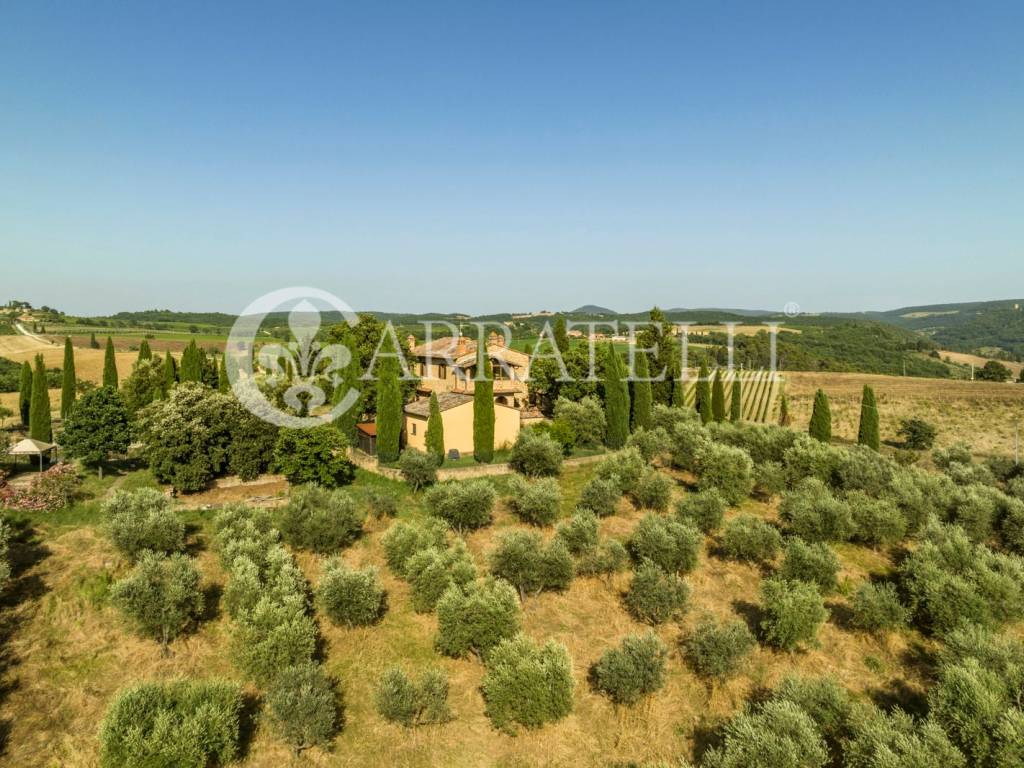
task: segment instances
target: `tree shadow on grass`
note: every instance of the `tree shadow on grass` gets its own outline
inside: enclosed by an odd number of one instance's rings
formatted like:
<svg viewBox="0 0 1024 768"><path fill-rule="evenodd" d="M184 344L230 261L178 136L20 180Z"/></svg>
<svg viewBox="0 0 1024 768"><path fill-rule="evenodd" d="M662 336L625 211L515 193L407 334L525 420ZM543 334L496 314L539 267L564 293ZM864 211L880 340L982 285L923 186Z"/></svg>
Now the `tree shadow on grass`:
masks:
<svg viewBox="0 0 1024 768"><path fill-rule="evenodd" d="M918 717L925 717L928 712L928 706L927 697L925 693L909 685L907 681L902 679L891 679L883 686L870 690L868 694L874 703L888 712L898 708Z"/></svg>
<svg viewBox="0 0 1024 768"><path fill-rule="evenodd" d="M746 623L748 628L755 637L759 638L763 635L760 624L763 617L763 612L758 604L748 601L739 599L732 601L731 606L738 616Z"/></svg>

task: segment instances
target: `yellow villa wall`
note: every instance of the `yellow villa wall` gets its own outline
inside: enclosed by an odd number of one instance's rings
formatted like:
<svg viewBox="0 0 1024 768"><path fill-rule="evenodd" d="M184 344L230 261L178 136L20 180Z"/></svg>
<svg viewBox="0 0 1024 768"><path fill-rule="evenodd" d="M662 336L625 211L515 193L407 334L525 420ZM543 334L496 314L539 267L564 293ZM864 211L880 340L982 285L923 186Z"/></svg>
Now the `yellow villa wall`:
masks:
<svg viewBox="0 0 1024 768"><path fill-rule="evenodd" d="M445 441L445 451L456 449L462 454L473 453L473 402L467 402L462 405L441 412ZM512 446L518 436L520 425L520 412L516 409L495 403L495 449ZM426 418L405 413L405 434L406 446L420 450L425 450Z"/></svg>

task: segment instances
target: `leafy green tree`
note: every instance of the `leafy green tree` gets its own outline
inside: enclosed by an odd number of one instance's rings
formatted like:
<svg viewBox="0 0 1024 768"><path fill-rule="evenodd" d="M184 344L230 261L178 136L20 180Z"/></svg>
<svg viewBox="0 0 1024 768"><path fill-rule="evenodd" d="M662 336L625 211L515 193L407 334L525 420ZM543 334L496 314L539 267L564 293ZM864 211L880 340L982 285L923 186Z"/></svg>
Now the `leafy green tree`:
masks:
<svg viewBox="0 0 1024 768"><path fill-rule="evenodd" d="M919 418L903 419L898 433L904 440L904 448L911 450L929 450L933 447L937 434L937 428L931 423Z"/></svg>
<svg viewBox="0 0 1024 768"><path fill-rule="evenodd" d="M563 451L557 442L548 434L532 428L521 430L512 448L509 459L509 464L513 470L529 477L553 477L560 473L563 460Z"/></svg>
<svg viewBox="0 0 1024 768"><path fill-rule="evenodd" d="M101 387L89 391L75 403L65 420L61 437L61 444L66 456L80 459L87 466L96 467L102 478L102 464L110 454L126 454L131 438L129 415L122 396L119 392L107 387Z"/></svg>
<svg viewBox="0 0 1024 768"><path fill-rule="evenodd" d="M809 427L809 435L822 443L830 443L832 434L832 423L830 407L828 397L822 389L818 389L815 395Z"/></svg>
<svg viewBox="0 0 1024 768"><path fill-rule="evenodd" d="M743 660L752 651L756 644L755 638L745 623L737 619L726 621L721 623L709 618L701 621L684 641L685 656L688 663L697 674L715 680L724 680L736 675Z"/></svg>
<svg viewBox="0 0 1024 768"><path fill-rule="evenodd" d="M725 726L723 744L708 751L702 764L711 768L823 768L828 765L829 754L821 733L809 715L797 705L788 701L769 701L760 708L744 710Z"/></svg>
<svg viewBox="0 0 1024 768"><path fill-rule="evenodd" d="M530 531L515 530L500 535L495 548L490 555L491 572L516 587L522 600L531 595L536 595L545 590L561 591L567 588L573 576L573 561L563 542L557 538L545 545L540 534Z"/></svg>
<svg viewBox="0 0 1024 768"><path fill-rule="evenodd" d="M322 486L311 484L297 487L292 490L287 503L281 509L277 521L279 530L286 541L293 546L321 553L331 553L351 544L363 533L366 511L357 504L348 492L340 489L329 490Z"/></svg>
<svg viewBox="0 0 1024 768"><path fill-rule="evenodd" d="M867 581L857 590L852 599L853 625L860 629L871 632L900 628L908 622L909 612L901 603L895 586L890 583L875 584Z"/></svg>
<svg viewBox="0 0 1024 768"><path fill-rule="evenodd" d="M676 574L668 574L652 562L645 562L636 569L629 588L624 597L624 602L628 611L636 620L653 625L661 624L680 615L685 611L689 597L689 588Z"/></svg>
<svg viewBox="0 0 1024 768"><path fill-rule="evenodd" d="M158 639L166 652L167 644L197 620L202 613L204 601L199 585L200 578L193 559L179 553L169 556L144 550L135 568L129 576L113 585L111 592L112 602L127 615L144 635Z"/></svg>
<svg viewBox="0 0 1024 768"><path fill-rule="evenodd" d="M606 696L616 705L631 705L662 688L665 683L665 672L668 649L653 631L643 635L634 635L624 638L619 647L607 650L590 669L590 678L595 689Z"/></svg>
<svg viewBox="0 0 1024 768"><path fill-rule="evenodd" d="M32 377L31 404L29 419L29 437L33 439L48 442L52 442L51 410L46 373L42 355L36 355L34 369Z"/></svg>
<svg viewBox="0 0 1024 768"><path fill-rule="evenodd" d="M350 627L371 625L380 620L387 608L386 594L379 582L376 569L371 567L361 570L350 569L341 560L331 560L324 568L324 573L317 589L317 600L325 614L335 623Z"/></svg>
<svg viewBox="0 0 1024 768"><path fill-rule="evenodd" d="M713 418L713 408L710 375L706 362L702 362L699 369L698 378L696 384L695 403L695 407L700 416L703 424L709 424Z"/></svg>
<svg viewBox="0 0 1024 768"><path fill-rule="evenodd" d="M397 461L400 453L400 440L403 417L403 397L399 377L400 372L397 359L391 358L382 358L379 365L376 385L377 429L377 454L379 461L386 463Z"/></svg>
<svg viewBox="0 0 1024 768"><path fill-rule="evenodd" d="M798 537L792 537L787 544L783 562L778 574L783 578L792 581L802 581L816 585L822 594L828 594L837 588L837 576L840 566L839 560L831 548L826 543L808 543Z"/></svg>
<svg viewBox="0 0 1024 768"><path fill-rule="evenodd" d="M1008 367L997 361L993 360L988 360L982 368L976 371L975 378L979 380L1001 382L1007 382L1012 376L1012 372Z"/></svg>
<svg viewBox="0 0 1024 768"><path fill-rule="evenodd" d="M729 558L741 561L764 563L770 562L775 558L782 541L781 535L775 527L758 517L748 514L742 514L728 521L723 532L721 547L724 554Z"/></svg>
<svg viewBox="0 0 1024 768"><path fill-rule="evenodd" d="M115 548L134 562L145 551L167 554L183 552L185 548L185 525L171 507L171 500L157 489L144 488L133 491L118 490L104 501L101 508L107 530Z"/></svg>
<svg viewBox="0 0 1024 768"><path fill-rule="evenodd" d="M427 669L421 675L418 682L412 679L398 666L388 668L381 677L376 687L375 698L378 713L386 720L397 723L409 728L421 725L449 722L453 717L448 702L448 680L442 671L437 669Z"/></svg>
<svg viewBox="0 0 1024 768"><path fill-rule="evenodd" d="M124 402L130 414L135 414L144 407L160 399L163 395L164 378L162 363L159 359L149 359L136 362L133 367L132 373L122 382L121 393L124 398Z"/></svg>
<svg viewBox="0 0 1024 768"><path fill-rule="evenodd" d="M99 739L101 748L100 763L104 768L132 768L136 766L174 766L178 768L200 768L231 763L238 754L240 738L240 722L244 704L241 688L236 684L218 681L194 681L182 679L169 682L144 682L121 691L106 712L100 728Z"/></svg>
<svg viewBox="0 0 1024 768"><path fill-rule="evenodd" d="M33 370L31 365L28 361L24 361L21 366L19 397L19 417L23 425L29 426L31 415L31 406L33 382Z"/></svg>
<svg viewBox="0 0 1024 768"><path fill-rule="evenodd" d="M873 390L869 385L865 385L863 389L858 436L858 444L866 446L876 451L880 450L879 421L879 415L875 396Z"/></svg>
<svg viewBox="0 0 1024 768"><path fill-rule="evenodd" d="M604 375L605 410L607 429L605 441L608 446L614 449L624 447L629 435L630 402L628 384L625 380L624 366L620 357L613 344L606 345L606 361Z"/></svg>
<svg viewBox="0 0 1024 768"><path fill-rule="evenodd" d="M107 338L104 356L104 364L102 378L102 386L108 386L117 389L119 385L119 380L116 362L115 351L112 339L109 335Z"/></svg>
<svg viewBox="0 0 1024 768"><path fill-rule="evenodd" d="M762 584L761 594L762 620L760 625L767 643L788 651L794 651L800 644L814 643L819 628L830 615L824 606L821 595L816 586L805 582L794 582L779 578L768 578Z"/></svg>
<svg viewBox="0 0 1024 768"><path fill-rule="evenodd" d="M330 425L324 424L313 428L282 429L278 432L274 452L274 463L278 470L294 485L315 483L327 488L334 488L351 483L355 476L355 466L347 457L348 444L340 433Z"/></svg>
<svg viewBox="0 0 1024 768"><path fill-rule="evenodd" d="M474 459L479 462L486 463L493 461L494 451L494 438L495 418L493 388L493 375L490 359L485 350L482 350L479 363L481 378L474 383L473 418L473 435Z"/></svg>
<svg viewBox="0 0 1024 768"><path fill-rule="evenodd" d="M524 522L540 526L553 524L560 514L561 504L561 489L557 479L548 477L528 481L518 476L513 476L509 483L509 491L505 504Z"/></svg>
<svg viewBox="0 0 1024 768"><path fill-rule="evenodd" d="M283 669L274 679L266 694L266 704L268 713L276 731L297 755L304 749L319 745L328 746L338 727L338 713L337 698L330 681L319 664L307 662Z"/></svg>
<svg viewBox="0 0 1024 768"><path fill-rule="evenodd" d="M637 380L633 382L633 392L632 403L633 407L632 422L633 431L639 428L650 429L652 425L652 411L653 405L652 382L644 380L650 377L648 360L645 354L636 355L635 364L635 373Z"/></svg>
<svg viewBox="0 0 1024 768"><path fill-rule="evenodd" d="M306 607L303 602L295 600L284 603L270 597L262 597L251 610L242 612L234 624L230 647L231 658L239 668L259 685L265 686L273 681L282 670L288 667L312 661L317 645L316 624L306 612Z"/></svg>
<svg viewBox="0 0 1024 768"><path fill-rule="evenodd" d="M394 523L382 537L382 545L388 566L396 576L405 578L407 565L410 558L419 551L430 548L445 549L448 527L444 521L434 518L426 518L413 523L401 520Z"/></svg>
<svg viewBox="0 0 1024 768"><path fill-rule="evenodd" d="M715 422L725 422L726 414L724 383L722 377L720 368L716 368L712 384L712 416Z"/></svg>
<svg viewBox="0 0 1024 768"><path fill-rule="evenodd" d="M65 342L62 375L62 385L60 414L62 420L66 419L70 413L76 397L76 376L74 352L70 337L66 337Z"/></svg>
<svg viewBox="0 0 1024 768"><path fill-rule="evenodd" d="M476 567L464 542L459 538L453 546L445 549L434 547L422 549L411 556L406 563L405 576L411 586L411 602L414 610L423 613L432 611L447 589L453 585L462 587L473 581L477 576Z"/></svg>
<svg viewBox="0 0 1024 768"><path fill-rule="evenodd" d="M425 444L426 452L435 458L437 466L443 465L445 457L445 446L443 422L436 393L431 391L429 406L429 413L425 437Z"/></svg>
<svg viewBox="0 0 1024 768"><path fill-rule="evenodd" d="M137 361L151 360L152 356L152 352L148 340L144 338L141 342L139 347Z"/></svg>
<svg viewBox="0 0 1024 768"><path fill-rule="evenodd" d="M730 421L734 423L738 423L742 421L742 386L739 375L734 375L730 393L731 400L730 409Z"/></svg>
<svg viewBox="0 0 1024 768"><path fill-rule="evenodd" d="M690 572L696 567L699 549L703 537L697 529L689 525L651 513L642 519L635 529L629 543L629 548L637 562L652 562L667 573Z"/></svg>
<svg viewBox="0 0 1024 768"><path fill-rule="evenodd" d="M542 646L523 634L500 642L488 656L481 688L485 701L485 712L496 728L514 734L518 724L533 729L562 719L572 711L574 683L571 659L565 646L550 640Z"/></svg>
<svg viewBox="0 0 1024 768"><path fill-rule="evenodd" d="M435 645L440 652L453 657L463 657L470 653L486 658L490 652L501 640L515 636L520 630L520 602L515 589L504 580L489 577L469 584L464 587L453 585L443 595L436 605L438 633Z"/></svg>
<svg viewBox="0 0 1024 768"><path fill-rule="evenodd" d="M413 448L406 448L402 453L398 462L398 468L408 486L414 491L418 491L436 482L438 462L436 455L425 453Z"/></svg>
<svg viewBox="0 0 1024 768"><path fill-rule="evenodd" d="M473 530L491 524L496 493L492 484L484 478L462 482L452 481L435 485L428 489L425 495L426 506L431 514L446 521L455 529L461 531Z"/></svg>

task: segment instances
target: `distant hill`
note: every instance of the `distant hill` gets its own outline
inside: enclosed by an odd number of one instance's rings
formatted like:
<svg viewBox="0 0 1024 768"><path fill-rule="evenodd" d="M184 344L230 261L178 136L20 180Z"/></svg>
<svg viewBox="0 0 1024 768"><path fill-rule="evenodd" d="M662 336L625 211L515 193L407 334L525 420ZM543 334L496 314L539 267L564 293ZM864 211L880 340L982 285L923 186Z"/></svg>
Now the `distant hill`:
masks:
<svg viewBox="0 0 1024 768"><path fill-rule="evenodd" d="M577 308L568 312L567 314L576 315L616 315L617 313L613 310L597 305L588 304Z"/></svg>

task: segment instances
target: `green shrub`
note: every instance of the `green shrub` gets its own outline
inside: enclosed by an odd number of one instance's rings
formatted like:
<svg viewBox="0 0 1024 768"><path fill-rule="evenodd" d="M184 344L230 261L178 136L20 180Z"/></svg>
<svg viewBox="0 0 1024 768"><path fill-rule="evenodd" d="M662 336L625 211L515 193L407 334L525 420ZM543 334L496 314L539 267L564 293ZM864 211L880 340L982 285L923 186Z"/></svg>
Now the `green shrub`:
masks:
<svg viewBox="0 0 1024 768"><path fill-rule="evenodd" d="M533 479L529 481L517 476L512 478L509 484L509 494L506 499L506 505L524 522L540 526L552 524L559 516L561 505L561 488L556 478Z"/></svg>
<svg viewBox="0 0 1024 768"><path fill-rule="evenodd" d="M782 701L769 701L757 710L746 709L725 725L722 745L708 751L701 764L707 768L823 768L828 764L828 752L822 736L811 719L801 708L790 702Z"/></svg>
<svg viewBox="0 0 1024 768"><path fill-rule="evenodd" d="M783 460L787 482L791 487L808 479L815 479L826 484L832 483L835 473L843 458L843 449L836 448L805 435L799 435L789 449L784 453Z"/></svg>
<svg viewBox="0 0 1024 768"><path fill-rule="evenodd" d="M807 714L830 744L836 744L847 735L853 709L853 701L848 691L840 685L838 681L830 677L816 677L786 676L771 696L774 701L785 701L794 704Z"/></svg>
<svg viewBox="0 0 1024 768"><path fill-rule="evenodd" d="M937 429L933 424L917 418L902 420L897 434L902 437L906 449L915 450L929 450L933 447L937 434Z"/></svg>
<svg viewBox="0 0 1024 768"><path fill-rule="evenodd" d="M374 487L366 488L365 494L365 498L367 506L371 515L376 519L392 518L396 516L398 511L398 496L393 492L384 488Z"/></svg>
<svg viewBox="0 0 1024 768"><path fill-rule="evenodd" d="M238 754L243 699L240 688L235 684L218 681L195 681L177 680L169 682L146 682L122 690L107 710L100 728L100 763L105 768L131 768L135 766L173 766L177 768L204 768L230 763Z"/></svg>
<svg viewBox="0 0 1024 768"><path fill-rule="evenodd" d="M697 487L700 491L717 490L730 505L738 504L750 495L754 486L753 463L749 455L742 449L710 442L698 452L696 460L696 471L698 475Z"/></svg>
<svg viewBox="0 0 1024 768"><path fill-rule="evenodd" d="M297 754L300 750L315 746L328 746L338 728L338 707L334 689L318 664L307 662L283 669L270 684L265 696L266 708L275 729L279 735Z"/></svg>
<svg viewBox="0 0 1024 768"><path fill-rule="evenodd" d="M905 536L907 524L904 516L893 502L882 499L872 499L860 491L848 493L846 501L849 507L854 526L853 539L872 546L890 545L899 541Z"/></svg>
<svg viewBox="0 0 1024 768"><path fill-rule="evenodd" d="M631 615L638 621L654 625L663 623L679 616L685 611L689 596L689 590L685 583L674 573L670 574L665 572L652 563L646 562L639 566L635 572L629 588L624 597L625 606Z"/></svg>
<svg viewBox="0 0 1024 768"><path fill-rule="evenodd" d="M590 677L593 687L617 705L631 705L662 688L665 682L665 669L668 650L656 634L650 632L645 635L638 635L625 637L619 647L606 651L591 668Z"/></svg>
<svg viewBox="0 0 1024 768"><path fill-rule="evenodd" d="M723 553L729 558L742 561L765 563L774 560L782 543L782 537L778 530L764 520L747 514L743 514L729 521L726 525L722 536L721 547Z"/></svg>
<svg viewBox="0 0 1024 768"><path fill-rule="evenodd" d="M398 468L406 484L414 491L418 491L425 487L432 485L437 482L437 457L412 448L406 448L399 457Z"/></svg>
<svg viewBox="0 0 1024 768"><path fill-rule="evenodd" d="M725 501L715 489L703 492L688 494L676 503L676 515L681 522L690 524L705 533L710 533L720 528L723 522L726 505Z"/></svg>
<svg viewBox="0 0 1024 768"><path fill-rule="evenodd" d="M707 432L698 421L680 421L674 425L670 434L672 443L670 452L672 465L677 468L689 471L695 471L697 464L698 453L710 443Z"/></svg>
<svg viewBox="0 0 1024 768"><path fill-rule="evenodd" d="M448 681L442 670L428 669L422 673L418 682L414 681L400 667L391 667L384 672L376 686L375 697L377 711L384 719L410 728L414 726L448 722L453 718L448 702Z"/></svg>
<svg viewBox="0 0 1024 768"><path fill-rule="evenodd" d="M523 430L519 434L512 448L509 459L509 463L513 470L529 477L540 477L557 476L561 470L563 455L561 446L551 436L529 430Z"/></svg>
<svg viewBox="0 0 1024 768"><path fill-rule="evenodd" d="M569 552L560 539L556 538L546 545L539 533L515 530L499 535L495 548L490 555L490 566L492 574L507 581L519 591L521 599L537 594L544 590L563 590L568 587L574 572L573 563Z"/></svg>
<svg viewBox="0 0 1024 768"><path fill-rule="evenodd" d="M609 454L595 467L594 477L609 480L613 480L617 483L620 494L631 493L643 475L648 469L647 463L637 449L633 447L628 447Z"/></svg>
<svg viewBox="0 0 1024 768"><path fill-rule="evenodd" d="M454 528L459 531L473 530L490 524L496 496L494 488L487 480L480 479L461 482L449 482L433 486L426 493L426 503L431 514L446 521Z"/></svg>
<svg viewBox="0 0 1024 768"><path fill-rule="evenodd" d="M790 532L810 542L820 542L829 541L838 542L847 541L854 533L854 523L849 505L833 496L831 492L823 482L815 478L809 478L799 483L796 488L783 496L779 508L780 517L785 521Z"/></svg>
<svg viewBox="0 0 1024 768"><path fill-rule="evenodd" d="M614 515L617 509L617 505L623 494L617 477L605 477L595 476L583 486L578 505L579 509L589 509L599 517L606 517Z"/></svg>
<svg viewBox="0 0 1024 768"><path fill-rule="evenodd" d="M647 514L635 528L629 544L630 550L637 562L649 561L668 573L689 572L695 568L702 539L700 532L692 526L651 514Z"/></svg>
<svg viewBox="0 0 1024 768"><path fill-rule="evenodd" d="M932 455L934 464L941 469L947 469L953 464L959 464L968 465L973 462L973 456L970 447L961 441L946 448L934 450Z"/></svg>
<svg viewBox="0 0 1024 768"><path fill-rule="evenodd" d="M854 720L852 737L844 744L844 765L849 768L967 768L967 762L963 755L949 740L942 728L932 720L918 721L898 708L887 714L875 708L870 708L865 715Z"/></svg>
<svg viewBox="0 0 1024 768"><path fill-rule="evenodd" d="M740 620L731 620L720 623L712 619L705 619L699 623L685 641L685 656L692 669L699 675L713 679L724 680L735 675L744 659L753 649L757 642L744 622Z"/></svg>
<svg viewBox="0 0 1024 768"><path fill-rule="evenodd" d="M352 570L339 560L332 560L326 564L321 580L317 589L317 600L322 610L333 623L351 627L372 625L381 619L386 610L386 594L379 582L376 569L371 567L360 570Z"/></svg>
<svg viewBox="0 0 1024 768"><path fill-rule="evenodd" d="M267 552L279 542L280 534L275 527L270 511L266 509L252 507L239 503L233 503L226 506L214 516L214 540L224 566L230 569L232 562L238 557L244 555L256 562L262 562Z"/></svg>
<svg viewBox="0 0 1024 768"><path fill-rule="evenodd" d="M615 539L607 539L602 541L596 546L583 553L579 558L576 564L576 573L581 576L600 575L609 574L625 570L629 561L629 555L622 543Z"/></svg>
<svg viewBox="0 0 1024 768"><path fill-rule="evenodd" d="M237 618L243 613L252 609L264 597L281 604L289 604L304 610L308 601L308 586L304 576L289 552L278 544L273 544L260 561L255 563L248 554L239 554L228 566L229 578L222 595L222 601L231 618Z"/></svg>
<svg viewBox="0 0 1024 768"><path fill-rule="evenodd" d="M895 586L890 583L877 584L866 582L859 587L852 599L853 625L860 629L871 632L894 629L904 626L908 622L909 612L900 601Z"/></svg>
<svg viewBox="0 0 1024 768"><path fill-rule="evenodd" d="M841 452L839 461L834 474L833 480L837 487L847 491L862 491L871 496L879 496L887 490L898 467L890 460L868 446L858 445Z"/></svg>
<svg viewBox="0 0 1024 768"><path fill-rule="evenodd" d="M431 547L443 549L446 547L448 526L445 521L434 518L429 518L413 523L401 521L392 524L381 540L387 564L395 574L404 578L408 560L417 552Z"/></svg>
<svg viewBox="0 0 1024 768"><path fill-rule="evenodd" d="M469 584L462 588L453 585L442 596L436 607L438 630L436 645L439 651L449 656L462 657L471 652L483 658L501 640L515 635L520 629L520 609L518 595L511 585L501 579L487 578Z"/></svg>
<svg viewBox="0 0 1024 768"><path fill-rule="evenodd" d="M133 571L125 578L115 583L111 590L111 600L136 626L141 634L159 640L164 647L199 618L203 610L204 598L199 586L200 577L192 558L179 554L168 556L148 551L143 551Z"/></svg>
<svg viewBox="0 0 1024 768"><path fill-rule="evenodd" d="M1014 498L1008 504L1000 525L1000 538L1004 546L1013 553L1024 556L1024 502Z"/></svg>
<svg viewBox="0 0 1024 768"><path fill-rule="evenodd" d="M639 508L660 511L668 510L673 484L672 480L666 475L654 469L649 469L641 475L630 494L633 501Z"/></svg>
<svg viewBox="0 0 1024 768"><path fill-rule="evenodd" d="M334 425L326 424L312 428L281 429L278 433L274 451L274 463L278 471L282 473L292 485L313 484L330 489L351 483L355 477L355 466L347 457L348 441Z"/></svg>
<svg viewBox="0 0 1024 768"><path fill-rule="evenodd" d="M988 542L992 537L995 523L1011 500L996 489L982 485L975 484L957 489L950 512L950 521L963 528L973 542Z"/></svg>
<svg viewBox="0 0 1024 768"><path fill-rule="evenodd" d="M454 546L443 550L432 547L417 552L407 562L406 575L411 587L411 600L414 610L421 612L432 611L443 594L452 585L463 586L473 581L477 577L476 568L464 542L458 540Z"/></svg>
<svg viewBox="0 0 1024 768"><path fill-rule="evenodd" d="M297 547L321 553L331 553L349 545L361 535L366 515L346 491L338 490L329 491L313 484L292 489L287 504L279 511L278 526L285 541Z"/></svg>
<svg viewBox="0 0 1024 768"><path fill-rule="evenodd" d="M931 478L941 478L937 474L916 469L902 469L893 476L888 490L883 498L891 500L901 512L907 524L907 533L912 534L917 532L924 523L936 503L935 498L940 495L931 491Z"/></svg>
<svg viewBox="0 0 1024 768"><path fill-rule="evenodd" d="M785 469L781 462L771 461L766 461L759 464L755 464L754 475L755 489L763 496L769 498L781 494L787 487Z"/></svg>
<svg viewBox="0 0 1024 768"><path fill-rule="evenodd" d="M648 429L641 427L637 427L627 440L626 447L636 447L646 462L652 462L671 451L672 442L668 432L661 428Z"/></svg>
<svg viewBox="0 0 1024 768"><path fill-rule="evenodd" d="M555 423L563 423L570 428L575 436L575 441L578 446L589 448L599 447L604 444L606 429L606 422L603 405L596 397L588 396L575 401L560 396L554 406L554 417Z"/></svg>
<svg viewBox="0 0 1024 768"><path fill-rule="evenodd" d="M994 671L983 668L975 659L969 659L960 664L941 666L937 684L930 690L928 698L930 715L946 732L955 746L964 753L971 765L988 766L999 745L997 740L1003 715L1010 708L1011 698L1004 682Z"/></svg>
<svg viewBox="0 0 1024 768"><path fill-rule="evenodd" d="M784 559L778 575L790 581L802 581L816 585L822 594L828 594L837 588L837 576L840 566L837 556L827 544L821 542L809 544L797 537L789 539L786 545Z"/></svg>
<svg viewBox="0 0 1024 768"><path fill-rule="evenodd" d="M113 545L125 556L135 561L144 550L168 554L185 551L185 524L172 510L170 498L155 489L140 489L135 491L116 491L101 505Z"/></svg>
<svg viewBox="0 0 1024 768"><path fill-rule="evenodd" d="M569 520L559 525L556 531L556 536L565 546L572 555L580 555L597 546L599 540L598 531L598 517L588 509L578 509Z"/></svg>
<svg viewBox="0 0 1024 768"><path fill-rule="evenodd" d="M235 664L259 685L267 685L282 669L311 661L316 649L316 625L302 608L291 604L283 605L268 598L262 598L253 609L242 614L234 624L231 642L231 654Z"/></svg>
<svg viewBox="0 0 1024 768"><path fill-rule="evenodd" d="M550 641L541 646L523 634L501 641L489 655L481 687L485 701L485 712L496 728L514 733L517 724L533 729L568 716L572 709L575 683L572 676L572 664L567 650L563 645Z"/></svg>
<svg viewBox="0 0 1024 768"><path fill-rule="evenodd" d="M761 609L763 617L760 624L766 642L787 651L795 650L799 645L814 643L821 624L828 618L828 612L825 608L820 594L814 585L802 582L794 582L771 577L762 583L761 596Z"/></svg>

